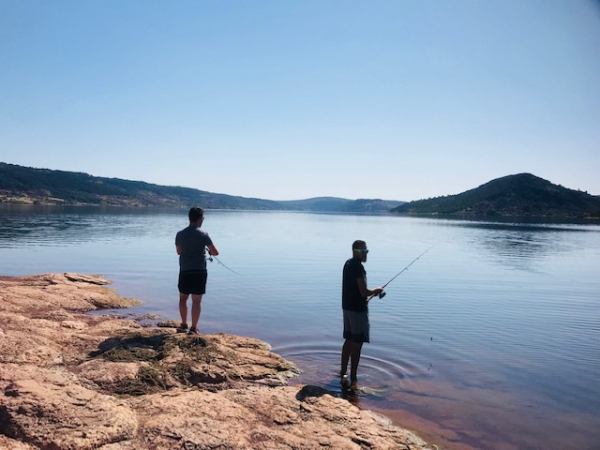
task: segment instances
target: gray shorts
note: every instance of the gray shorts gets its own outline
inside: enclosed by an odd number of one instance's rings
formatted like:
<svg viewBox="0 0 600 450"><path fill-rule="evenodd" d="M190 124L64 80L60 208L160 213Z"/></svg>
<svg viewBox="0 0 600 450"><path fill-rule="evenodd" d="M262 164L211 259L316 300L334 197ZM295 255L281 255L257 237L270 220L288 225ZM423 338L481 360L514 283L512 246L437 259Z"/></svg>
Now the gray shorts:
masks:
<svg viewBox="0 0 600 450"><path fill-rule="evenodd" d="M347 310L343 310L344 329L343 334L344 339L348 339L357 342L364 342L369 343L370 341L369 328L370 330L368 311L360 312L351 311Z"/></svg>

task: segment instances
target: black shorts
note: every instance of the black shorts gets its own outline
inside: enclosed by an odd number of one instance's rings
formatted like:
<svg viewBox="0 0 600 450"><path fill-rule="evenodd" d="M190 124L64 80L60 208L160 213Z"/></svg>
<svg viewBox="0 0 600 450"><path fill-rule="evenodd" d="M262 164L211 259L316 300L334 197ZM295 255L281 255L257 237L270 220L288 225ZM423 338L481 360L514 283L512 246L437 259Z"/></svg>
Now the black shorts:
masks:
<svg viewBox="0 0 600 450"><path fill-rule="evenodd" d="M183 294L202 295L206 292L207 275L207 271L191 271L187 272L180 272L179 275L178 286L179 292Z"/></svg>

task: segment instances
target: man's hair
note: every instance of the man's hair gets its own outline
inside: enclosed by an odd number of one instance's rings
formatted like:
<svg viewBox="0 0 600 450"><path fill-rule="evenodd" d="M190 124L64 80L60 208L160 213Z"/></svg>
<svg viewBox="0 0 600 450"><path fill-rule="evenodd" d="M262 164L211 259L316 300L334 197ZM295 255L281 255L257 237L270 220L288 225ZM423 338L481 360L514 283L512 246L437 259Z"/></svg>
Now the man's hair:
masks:
<svg viewBox="0 0 600 450"><path fill-rule="evenodd" d="M195 222L200 219L203 218L204 213L203 209L197 206L195 206L190 209L188 214L190 222Z"/></svg>
<svg viewBox="0 0 600 450"><path fill-rule="evenodd" d="M356 240L352 245L352 249L358 249L365 248L366 246L366 242L362 240Z"/></svg>

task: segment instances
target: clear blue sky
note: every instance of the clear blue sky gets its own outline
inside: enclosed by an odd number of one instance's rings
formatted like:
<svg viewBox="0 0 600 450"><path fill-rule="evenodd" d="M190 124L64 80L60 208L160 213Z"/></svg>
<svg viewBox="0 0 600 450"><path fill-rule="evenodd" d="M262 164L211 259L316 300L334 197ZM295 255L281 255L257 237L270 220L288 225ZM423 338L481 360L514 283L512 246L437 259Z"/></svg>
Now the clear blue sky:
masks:
<svg viewBox="0 0 600 450"><path fill-rule="evenodd" d="M94 175L192 187L226 194L273 199L300 199L319 196L411 200L458 193L502 176L526 171L561 185L600 196L600 2L591 0L507 0L279 1L162 1L0 0L0 161L33 167L85 172Z"/></svg>

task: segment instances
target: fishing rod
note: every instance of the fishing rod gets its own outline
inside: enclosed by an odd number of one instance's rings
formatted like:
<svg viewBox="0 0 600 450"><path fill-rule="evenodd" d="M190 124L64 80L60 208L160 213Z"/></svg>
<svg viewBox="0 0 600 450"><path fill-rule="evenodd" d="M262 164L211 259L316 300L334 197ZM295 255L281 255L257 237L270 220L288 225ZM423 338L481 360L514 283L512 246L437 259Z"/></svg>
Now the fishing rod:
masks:
<svg viewBox="0 0 600 450"><path fill-rule="evenodd" d="M432 249L435 245L436 244L434 244L417 257L412 261L392 278L386 283L382 286L382 289L385 289L388 285L405 271L417 261L424 255ZM383 292L377 296L380 298L381 300L386 294L387 293ZM377 295L373 294L367 298L367 302L371 300L371 299Z"/></svg>
<svg viewBox="0 0 600 450"><path fill-rule="evenodd" d="M207 249L208 256L208 260L213 263L213 259L217 261L218 263L226 269L233 273L237 275L239 275L240 274L234 271L234 270L230 268L219 260L216 255L213 255L209 253L211 252Z"/></svg>

